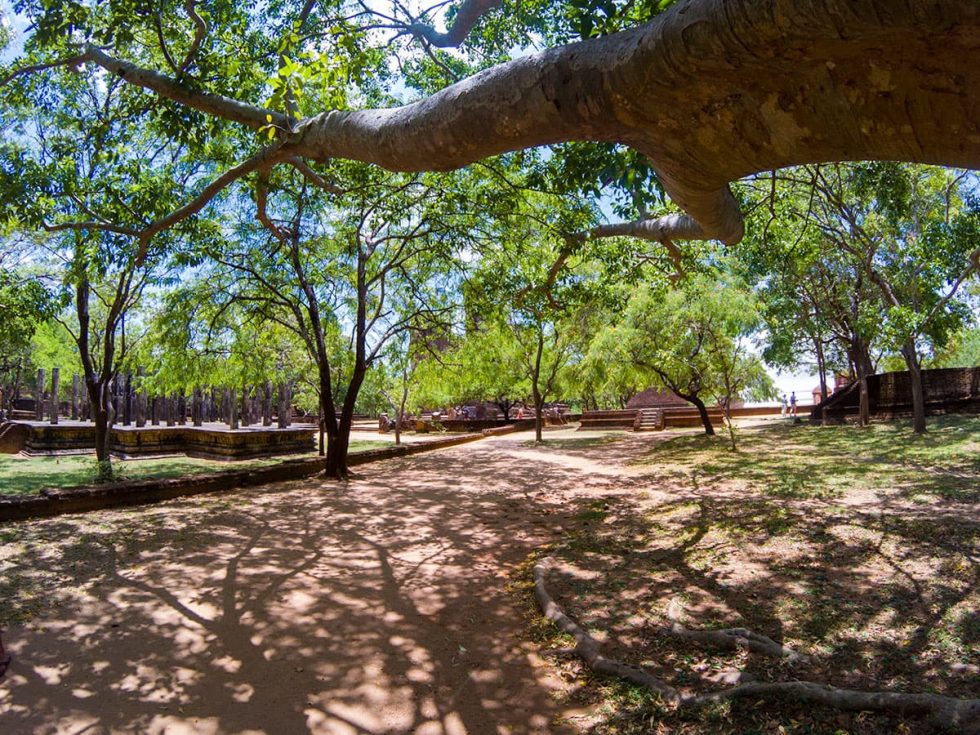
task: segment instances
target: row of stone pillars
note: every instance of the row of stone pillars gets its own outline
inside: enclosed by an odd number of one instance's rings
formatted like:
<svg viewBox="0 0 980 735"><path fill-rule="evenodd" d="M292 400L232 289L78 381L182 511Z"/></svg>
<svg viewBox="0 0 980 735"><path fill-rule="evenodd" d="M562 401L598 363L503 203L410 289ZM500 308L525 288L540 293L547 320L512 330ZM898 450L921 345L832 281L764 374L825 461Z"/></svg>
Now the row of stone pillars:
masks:
<svg viewBox="0 0 980 735"><path fill-rule="evenodd" d="M224 422L232 429L253 425L272 426L274 415L279 429L291 426L292 387L286 382L274 387L270 380L262 386L243 387L241 394L234 388L195 388L190 395L175 393L168 396L151 396L144 390L136 390L131 372L118 376L109 384L110 398L110 423L141 428L149 422L153 427L163 424L167 426L186 425L188 416L194 426L202 426L204 422ZM46 374L43 368L38 370L35 404L35 420L44 421L46 413L51 424L58 424L61 413L60 394L60 369L56 367L51 370L50 393L45 401ZM73 374L69 417L73 420L89 420L91 411L84 384L79 375ZM145 375L140 368L137 379Z"/></svg>

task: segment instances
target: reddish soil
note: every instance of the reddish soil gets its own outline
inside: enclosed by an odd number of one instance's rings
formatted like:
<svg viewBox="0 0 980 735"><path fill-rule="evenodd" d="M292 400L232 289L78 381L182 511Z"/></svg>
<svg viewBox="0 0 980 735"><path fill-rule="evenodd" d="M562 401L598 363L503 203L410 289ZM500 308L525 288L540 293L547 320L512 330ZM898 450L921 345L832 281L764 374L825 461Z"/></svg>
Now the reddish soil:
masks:
<svg viewBox="0 0 980 735"><path fill-rule="evenodd" d="M507 590L517 567L531 551L561 535L590 497L607 492L610 479L596 463L535 462L517 435L427 455L358 468L358 477L345 486L308 480L217 496L203 496L135 509L70 516L11 525L0 533L0 591L9 596L0 617L14 661L0 688L0 720L8 733L539 733L562 732L567 712L550 692L558 684L522 634L526 623L520 597Z"/></svg>

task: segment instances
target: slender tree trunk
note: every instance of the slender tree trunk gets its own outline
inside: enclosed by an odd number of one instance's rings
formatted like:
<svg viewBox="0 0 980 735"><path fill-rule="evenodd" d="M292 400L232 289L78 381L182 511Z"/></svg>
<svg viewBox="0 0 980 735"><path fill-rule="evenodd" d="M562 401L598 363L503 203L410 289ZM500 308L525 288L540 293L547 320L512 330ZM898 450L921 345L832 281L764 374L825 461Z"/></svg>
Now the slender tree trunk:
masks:
<svg viewBox="0 0 980 735"><path fill-rule="evenodd" d="M924 394L921 365L913 340L908 340L902 347L901 351L909 371L913 414L913 431L917 434L926 434L926 424Z"/></svg>
<svg viewBox="0 0 980 735"><path fill-rule="evenodd" d="M698 411L705 430L705 434L713 436L715 432L705 404L697 395L692 395L688 396L682 396L696 407Z"/></svg>
<svg viewBox="0 0 980 735"><path fill-rule="evenodd" d="M335 421L336 431L334 435L328 435L327 454L324 472L326 476L341 480L346 480L349 473L347 462L349 448L350 432L352 427L354 408L360 388L366 373L366 367L357 364L354 369L341 411L340 421Z"/></svg>
<svg viewBox="0 0 980 735"><path fill-rule="evenodd" d="M870 422L870 401L867 378L871 374L872 370L869 357L865 353L864 347L859 345L854 356L855 367L859 384L859 425L864 426L868 426Z"/></svg>
<svg viewBox="0 0 980 735"><path fill-rule="evenodd" d="M828 394L826 372L826 365L822 340L818 337L814 337L813 339L817 364L821 396L821 402L826 401Z"/></svg>
<svg viewBox="0 0 980 735"><path fill-rule="evenodd" d="M95 430L95 441L96 457L99 468L98 475L100 480L108 480L112 478L111 458L109 448L110 419L108 386L103 376L93 376L85 375L86 386L88 394L91 417Z"/></svg>
<svg viewBox="0 0 980 735"><path fill-rule="evenodd" d="M405 375L400 403L396 411L395 442L396 446L401 445L401 426L405 413L409 390L408 389L407 377Z"/></svg>
<svg viewBox="0 0 980 735"><path fill-rule="evenodd" d="M542 358L544 342L544 337L543 333L539 328L538 335L538 341L536 354L532 377L532 393L535 409L535 438L536 442L543 442L543 417L542 413L543 403L543 397L540 392L539 387L540 367Z"/></svg>
<svg viewBox="0 0 980 735"><path fill-rule="evenodd" d="M725 410L725 422L728 429L731 448L733 452L737 451L736 436L735 428L733 422L729 405L726 404Z"/></svg>

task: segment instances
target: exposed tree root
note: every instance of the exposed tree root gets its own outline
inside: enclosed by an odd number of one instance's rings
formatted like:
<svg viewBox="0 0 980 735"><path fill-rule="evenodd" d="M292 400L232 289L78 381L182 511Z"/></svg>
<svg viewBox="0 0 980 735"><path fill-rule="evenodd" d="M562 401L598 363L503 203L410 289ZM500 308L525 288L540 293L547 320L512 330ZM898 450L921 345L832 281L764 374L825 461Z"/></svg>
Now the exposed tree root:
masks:
<svg viewBox="0 0 980 735"><path fill-rule="evenodd" d="M680 624L681 605L675 598L668 606L667 615L672 624L667 630L673 636L698 642L708 643L729 650L747 648L754 652L777 658L783 658L791 662L811 662L811 657L788 648L767 637L744 628L735 628L719 630L689 630Z"/></svg>
<svg viewBox="0 0 980 735"><path fill-rule="evenodd" d="M665 681L642 669L601 655L599 642L567 615L548 593L546 586L546 574L553 560L549 557L536 562L533 571L536 598L545 616L564 632L573 636L576 643L574 651L593 671L619 676L656 692L667 702L678 707L695 706L742 697L762 697L773 694L794 697L801 702L817 704L848 711L874 711L894 714L928 717L934 725L967 735L980 735L980 699L963 699L923 693L871 692L835 688L809 681L753 682L702 695L685 695ZM745 646L762 654L783 658L803 657L768 638L744 629L731 629L723 631L689 631L674 620L676 613L671 613L672 625L670 632L690 640L708 642L729 647Z"/></svg>

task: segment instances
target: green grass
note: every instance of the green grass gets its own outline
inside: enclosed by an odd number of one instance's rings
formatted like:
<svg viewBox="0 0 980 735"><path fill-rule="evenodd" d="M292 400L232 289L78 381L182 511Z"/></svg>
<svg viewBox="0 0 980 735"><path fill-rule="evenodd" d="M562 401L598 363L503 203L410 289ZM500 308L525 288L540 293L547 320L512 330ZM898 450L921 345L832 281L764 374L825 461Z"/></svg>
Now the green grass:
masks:
<svg viewBox="0 0 980 735"><path fill-rule="evenodd" d="M530 448L548 448L565 451L591 448L616 443L627 435L625 431L609 431L597 436L576 436L546 437L541 443L531 440L520 443L522 446Z"/></svg>
<svg viewBox="0 0 980 735"><path fill-rule="evenodd" d="M649 481L657 492L613 495L586 499L569 509L575 524L547 553L580 574L549 576L550 590L567 615L608 635L606 650L679 686L702 692L717 686L700 680L706 672L741 669L764 681L807 679L846 688L939 692L954 697L975 697L975 676L956 672L951 664L973 665L980 636L975 552L980 535L974 504L980 500L980 416L930 417L926 436L914 436L908 422L831 427L781 422L739 429L736 453L724 435L651 436L651 446L631 462L637 488ZM844 712L800 703L791 697L733 700L698 708L674 709L647 691L622 680L592 673L574 658L556 654L553 669L566 681L561 695L570 707L594 713L588 735L885 735L934 733L927 721L895 715ZM796 669L760 656L712 649L660 635L667 601L680 599L690 617L690 627L709 629L742 626L774 637L814 657L813 664ZM527 586L516 588L528 599L528 637L546 651L567 646L534 603L529 563L523 566ZM593 455L608 453L600 444Z"/></svg>
<svg viewBox="0 0 980 735"><path fill-rule="evenodd" d="M662 444L640 461L675 477L693 476L700 481L713 481L722 478L738 478L765 496L784 499L833 498L855 488L896 489L909 499L927 501L931 498L969 502L980 501L980 416L945 416L930 419L927 435L915 436L908 422L874 424L863 429L852 426L819 427L806 424L782 424L739 431L738 451L732 453L725 436L683 436Z"/></svg>
<svg viewBox="0 0 980 735"><path fill-rule="evenodd" d="M66 489L92 484L97 480L97 466L93 455L80 455L29 457L18 455L0 455L0 495L33 495L44 489ZM156 478L177 478L217 472L257 468L271 465L284 460L314 456L310 453L240 461L218 461L181 456L153 459L112 460L113 470L117 480L136 480ZM389 441L355 440L350 442L350 451L354 452L393 446Z"/></svg>

